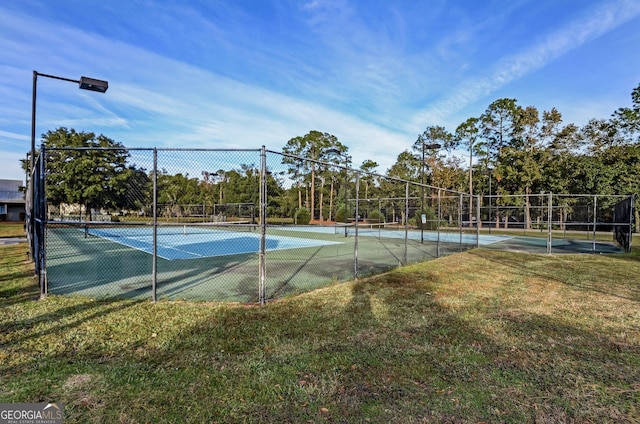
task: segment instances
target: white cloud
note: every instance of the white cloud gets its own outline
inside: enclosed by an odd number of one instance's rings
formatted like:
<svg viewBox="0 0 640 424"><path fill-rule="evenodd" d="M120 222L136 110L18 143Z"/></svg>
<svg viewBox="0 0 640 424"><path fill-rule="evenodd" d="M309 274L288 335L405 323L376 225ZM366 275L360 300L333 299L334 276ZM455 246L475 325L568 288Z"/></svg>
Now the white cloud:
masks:
<svg viewBox="0 0 640 424"><path fill-rule="evenodd" d="M468 105L491 94L503 86L532 72L542 68L550 62L568 52L610 31L634 18L640 16L640 2L629 0L623 0L613 3L607 3L591 11L587 15L548 35L542 42L525 49L518 53L509 55L500 60L485 73L478 74L461 82L449 95L416 114L412 120L416 123L431 123L447 121L450 116L454 115Z"/></svg>

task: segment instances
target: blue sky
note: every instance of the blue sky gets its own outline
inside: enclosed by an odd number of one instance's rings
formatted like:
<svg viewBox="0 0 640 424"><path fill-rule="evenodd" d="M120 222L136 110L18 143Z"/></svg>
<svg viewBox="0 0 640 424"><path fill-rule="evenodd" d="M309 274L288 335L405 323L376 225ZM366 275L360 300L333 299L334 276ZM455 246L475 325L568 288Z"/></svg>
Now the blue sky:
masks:
<svg viewBox="0 0 640 424"><path fill-rule="evenodd" d="M298 0L179 1L127 0L5 0L0 3L0 178L23 179L18 161L30 148L32 71L75 79L83 75L109 81L109 90L104 95L77 89L67 82L38 78L37 135L61 126L102 134L131 147L256 148L281 149L289 139L314 130L331 133L350 149L356 165L369 158L379 163L383 174L428 125L441 125L452 131L467 118L480 115L492 101L503 97L516 98L521 106L534 105L541 111L557 107L566 121L582 125L592 118L608 118L618 107L631 106L630 92L640 83L640 0L514 0L510 1L444 0Z"/></svg>

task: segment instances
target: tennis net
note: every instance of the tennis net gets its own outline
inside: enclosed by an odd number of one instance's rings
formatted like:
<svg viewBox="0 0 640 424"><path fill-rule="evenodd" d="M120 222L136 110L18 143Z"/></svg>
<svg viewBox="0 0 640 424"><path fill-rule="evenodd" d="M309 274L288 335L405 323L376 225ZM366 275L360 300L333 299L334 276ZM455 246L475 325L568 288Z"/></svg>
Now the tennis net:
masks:
<svg viewBox="0 0 640 424"><path fill-rule="evenodd" d="M402 224L392 222L382 223L362 223L361 221L358 225L358 234L364 236L387 237L395 238L404 236L405 228ZM335 225L335 233L338 234L344 233L346 235L355 235L355 223L340 223Z"/></svg>

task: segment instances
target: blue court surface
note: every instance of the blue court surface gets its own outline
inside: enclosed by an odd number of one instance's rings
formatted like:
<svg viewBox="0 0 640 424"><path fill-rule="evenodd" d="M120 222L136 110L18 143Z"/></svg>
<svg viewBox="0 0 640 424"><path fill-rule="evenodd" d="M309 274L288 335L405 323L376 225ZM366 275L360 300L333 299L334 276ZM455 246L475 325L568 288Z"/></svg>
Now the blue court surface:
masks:
<svg viewBox="0 0 640 424"><path fill-rule="evenodd" d="M450 231L449 232L441 231L438 235L438 231L429 231L425 230L422 235L420 230L411 229L405 233L404 229L395 227L391 229L388 227L379 229L375 226L371 227L367 226L360 226L358 229L358 236L367 237L395 238L404 239L405 235L409 240L418 241L423 240L433 242L455 243L470 244L474 245L478 239L478 245L488 245L514 238L512 236L480 235ZM355 229L353 225L339 226L290 226L276 227L280 229L303 232L334 234L344 234L346 229L347 236L355 236Z"/></svg>
<svg viewBox="0 0 640 424"><path fill-rule="evenodd" d="M166 231L162 228L158 228L157 241L157 253L158 257L168 260L196 259L201 258L259 252L260 242L260 234L256 232L245 231L241 232L232 232L223 230L192 228L186 226L177 230ZM128 228L93 228L89 230L89 234L99 237L151 254L153 253L153 236L151 227L137 228ZM266 251L323 246L343 243L331 241L281 236L266 235Z"/></svg>

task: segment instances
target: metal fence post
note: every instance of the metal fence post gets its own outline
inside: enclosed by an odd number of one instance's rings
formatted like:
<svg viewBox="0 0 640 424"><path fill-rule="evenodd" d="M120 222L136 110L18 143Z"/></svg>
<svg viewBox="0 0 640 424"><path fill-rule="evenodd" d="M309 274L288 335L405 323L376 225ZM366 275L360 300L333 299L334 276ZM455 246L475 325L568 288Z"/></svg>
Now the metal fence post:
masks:
<svg viewBox="0 0 640 424"><path fill-rule="evenodd" d="M266 239L267 217L266 211L267 193L267 186L266 151L265 146L262 146L261 153L260 186L260 194L259 198L260 204L260 240L259 263L259 304L263 306L266 302Z"/></svg>
<svg viewBox="0 0 640 424"><path fill-rule="evenodd" d="M479 239L480 241L480 232L481 222L482 222L480 217L481 209L481 204L480 206L481 201L481 197L478 195L476 201L477 199L477 209L476 230L476 248L480 247Z"/></svg>
<svg viewBox="0 0 640 424"><path fill-rule="evenodd" d="M596 236L597 216L597 195L594 195L593 202L593 236L592 249L592 253L596 254Z"/></svg>
<svg viewBox="0 0 640 424"><path fill-rule="evenodd" d="M551 191L548 196L548 215L547 224L548 228L547 243L547 254L551 254L552 252L552 217L553 199L553 195Z"/></svg>
<svg viewBox="0 0 640 424"><path fill-rule="evenodd" d="M442 190L438 189L438 204L437 225L437 244L436 257L439 258L440 256L440 231L441 209L441 191Z"/></svg>
<svg viewBox="0 0 640 424"><path fill-rule="evenodd" d="M42 283L41 274L41 268L40 264L41 260L40 243L39 226L39 214L38 212L41 193L40 192L40 181L41 175L39 171L42 154L36 159L33 167L32 182L32 196L33 198L31 208L32 213L31 217L32 225L32 247L33 251L32 258L34 262L34 273L37 278L40 292L40 299L44 298L46 295L45 289Z"/></svg>
<svg viewBox="0 0 640 424"><path fill-rule="evenodd" d="M635 219L634 213L635 209L634 210L635 204L635 194L632 194L630 200L630 209L631 213L629 215L629 241L628 246L627 253L631 253L631 248L633 244L632 242L633 240L633 230Z"/></svg>
<svg viewBox="0 0 640 424"><path fill-rule="evenodd" d="M461 252L462 250L462 242L463 238L462 234L463 230L463 212L464 214L463 205L463 195L461 192L459 195L459 206L458 210L459 218L459 244L458 251ZM472 202L469 209L469 225L471 225L472 206Z"/></svg>
<svg viewBox="0 0 640 424"><path fill-rule="evenodd" d="M355 212L355 229L354 252L354 279L357 280L358 276L358 240L359 236L358 232L359 214L359 188L360 174L356 171L356 176L355 189L356 193Z"/></svg>
<svg viewBox="0 0 640 424"><path fill-rule="evenodd" d="M155 304L157 300L157 225L157 201L158 197L157 176L157 148L153 148L153 153L153 225L152 268L152 300Z"/></svg>
<svg viewBox="0 0 640 424"><path fill-rule="evenodd" d="M39 168L38 186L38 203L36 206L38 209L39 220L38 229L38 235L39 268L38 272L42 289L41 297L46 297L48 293L48 284L46 270L46 225L47 215L46 213L47 205L45 189L45 146L42 142L38 170Z"/></svg>
<svg viewBox="0 0 640 424"><path fill-rule="evenodd" d="M403 265L406 265L408 260L408 227L409 205L409 182L406 182L405 187L405 226L404 249L404 260Z"/></svg>

